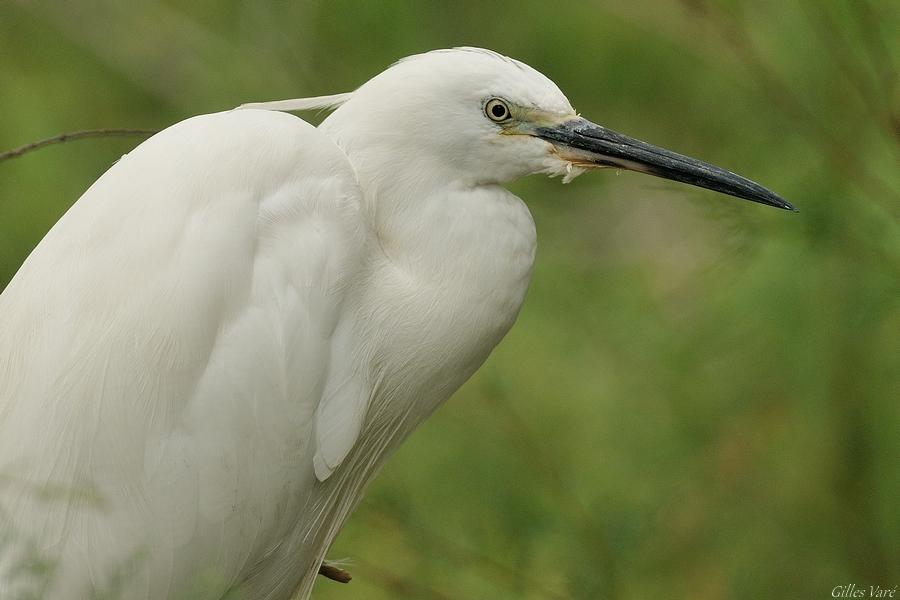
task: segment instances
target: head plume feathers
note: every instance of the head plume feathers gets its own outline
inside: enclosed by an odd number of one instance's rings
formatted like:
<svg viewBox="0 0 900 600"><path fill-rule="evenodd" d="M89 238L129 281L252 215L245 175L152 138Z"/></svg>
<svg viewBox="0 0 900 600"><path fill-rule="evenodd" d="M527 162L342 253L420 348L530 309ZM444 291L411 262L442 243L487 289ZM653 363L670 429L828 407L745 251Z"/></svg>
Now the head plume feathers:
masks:
<svg viewBox="0 0 900 600"><path fill-rule="evenodd" d="M328 109L335 109L350 99L353 94L353 92L330 95L273 101L245 103L237 107L239 109L256 109L287 112L294 111Z"/></svg>

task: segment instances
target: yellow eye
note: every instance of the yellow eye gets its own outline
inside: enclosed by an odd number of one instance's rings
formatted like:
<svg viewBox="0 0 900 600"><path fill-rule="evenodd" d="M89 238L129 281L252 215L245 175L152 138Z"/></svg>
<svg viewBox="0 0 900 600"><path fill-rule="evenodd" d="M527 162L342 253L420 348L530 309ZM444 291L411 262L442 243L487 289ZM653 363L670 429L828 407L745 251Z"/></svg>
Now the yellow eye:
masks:
<svg viewBox="0 0 900 600"><path fill-rule="evenodd" d="M487 117L493 121L498 122L504 121L510 118L511 114L508 105L502 100L498 98L491 99L485 104L484 111Z"/></svg>

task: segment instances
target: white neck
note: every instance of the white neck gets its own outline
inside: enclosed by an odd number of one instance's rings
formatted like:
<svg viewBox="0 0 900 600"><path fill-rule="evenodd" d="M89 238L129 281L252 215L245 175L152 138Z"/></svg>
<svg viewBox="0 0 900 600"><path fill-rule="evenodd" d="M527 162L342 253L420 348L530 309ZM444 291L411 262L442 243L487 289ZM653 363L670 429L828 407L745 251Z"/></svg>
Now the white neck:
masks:
<svg viewBox="0 0 900 600"><path fill-rule="evenodd" d="M407 360L413 352L421 374L440 364L446 375L422 384L447 388L433 399L440 402L465 381L512 325L521 306L530 277L536 245L534 222L523 202L498 185L475 185L429 154L415 152L405 140L378 133L360 125L355 114L344 120L338 110L321 127L345 151L357 174L372 227L385 258L372 279L371 301L383 304L377 313L385 318L393 310L402 311L379 330L394 356ZM398 372L417 372L398 365ZM440 356L425 356L428 351L440 352Z"/></svg>

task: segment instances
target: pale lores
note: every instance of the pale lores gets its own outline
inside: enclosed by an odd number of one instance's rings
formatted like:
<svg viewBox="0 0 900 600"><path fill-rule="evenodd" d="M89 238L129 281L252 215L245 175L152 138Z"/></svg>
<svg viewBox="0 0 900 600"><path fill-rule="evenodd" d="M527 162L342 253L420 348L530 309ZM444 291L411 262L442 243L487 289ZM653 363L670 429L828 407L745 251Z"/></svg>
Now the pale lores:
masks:
<svg viewBox="0 0 900 600"><path fill-rule="evenodd" d="M41 241L0 297L0 504L4 541L0 562L0 597L75 599L104 596L132 599L220 599L232 591L247 599L307 599L326 552L382 464L406 437L477 370L515 321L528 286L536 247L534 224L526 206L501 185L534 172L571 178L587 169L607 166L640 171L784 209L792 206L767 189L730 172L618 134L581 118L553 81L518 61L479 48L434 51L402 60L349 94L251 105L185 120L148 139L104 173ZM318 129L280 110L335 109ZM48 561L46 571L26 572L16 566L29 556Z"/></svg>

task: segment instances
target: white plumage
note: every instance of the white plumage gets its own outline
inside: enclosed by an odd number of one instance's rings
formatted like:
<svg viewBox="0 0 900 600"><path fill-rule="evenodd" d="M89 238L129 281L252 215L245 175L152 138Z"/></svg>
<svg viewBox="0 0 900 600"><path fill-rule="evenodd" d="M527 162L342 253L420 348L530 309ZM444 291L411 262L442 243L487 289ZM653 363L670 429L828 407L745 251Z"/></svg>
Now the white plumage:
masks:
<svg viewBox="0 0 900 600"><path fill-rule="evenodd" d="M485 50L461 49L428 53L398 63L351 94L257 106L280 109L339 106L318 129L293 116L268 110L245 109L194 117L153 136L115 164L83 195L34 250L0 298L0 514L9 533L0 562L0 590L11 597L36 589L46 598L71 600L109 589L124 575L123 599L218 598L235 589L251 599L307 598L324 554L379 466L404 438L479 367L516 318L528 284L535 250L535 228L526 207L499 184L529 173L570 174L619 160L549 136L579 120L558 87L528 66ZM36 555L54 564L47 577L16 571L17 560ZM492 98L499 98L510 114L488 113Z"/></svg>

